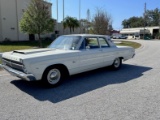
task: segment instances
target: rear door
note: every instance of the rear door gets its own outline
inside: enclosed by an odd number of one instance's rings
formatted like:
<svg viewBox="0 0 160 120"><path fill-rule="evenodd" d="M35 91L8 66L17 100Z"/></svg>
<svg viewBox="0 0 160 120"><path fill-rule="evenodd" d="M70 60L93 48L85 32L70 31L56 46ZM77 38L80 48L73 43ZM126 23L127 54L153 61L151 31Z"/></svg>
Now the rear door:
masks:
<svg viewBox="0 0 160 120"><path fill-rule="evenodd" d="M99 43L102 50L102 53L104 66L112 65L112 64L115 59L117 55L117 51L118 52L116 48L117 47L111 47L107 41L105 37L99 37L98 40L99 38Z"/></svg>

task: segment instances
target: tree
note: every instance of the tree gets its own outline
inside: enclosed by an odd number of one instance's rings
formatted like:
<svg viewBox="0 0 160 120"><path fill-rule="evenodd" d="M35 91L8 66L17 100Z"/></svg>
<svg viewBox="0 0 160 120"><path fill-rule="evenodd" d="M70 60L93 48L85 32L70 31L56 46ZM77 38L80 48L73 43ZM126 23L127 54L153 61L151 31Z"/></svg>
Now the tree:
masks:
<svg viewBox="0 0 160 120"><path fill-rule="evenodd" d="M93 18L92 25L93 23L93 29L95 34L99 34L106 35L109 31L109 26L112 25L112 21L111 16L107 14L107 12L98 8Z"/></svg>
<svg viewBox="0 0 160 120"><path fill-rule="evenodd" d="M144 25L147 26L157 26L159 25L160 17L160 9L157 8L153 10L147 10L145 14L145 21L143 16L139 17L134 17L136 16L131 17L128 19L123 20L122 22L123 28L128 28L132 27L130 28L140 27L144 27Z"/></svg>
<svg viewBox="0 0 160 120"><path fill-rule="evenodd" d="M41 34L48 33L48 32L52 32L54 28L55 22L55 20L51 18L51 17L48 5L42 0L32 0L30 4L24 13L22 18L20 22L20 30L25 33L30 34L37 34L38 36L39 42L39 46L42 47L42 45Z"/></svg>
<svg viewBox="0 0 160 120"><path fill-rule="evenodd" d="M79 22L76 18L72 17L69 17L69 16L65 18L63 24L64 28L65 28L69 27L70 31L71 34L73 30L74 33L74 28L76 28L80 26Z"/></svg>
<svg viewBox="0 0 160 120"><path fill-rule="evenodd" d="M89 33L89 27L91 27L91 22L90 22L86 19L81 19L80 21L82 33Z"/></svg>
<svg viewBox="0 0 160 120"><path fill-rule="evenodd" d="M128 19L123 20L122 22L123 28L129 28L142 27L144 26L144 21L143 17L134 17L136 16L132 17Z"/></svg>
<svg viewBox="0 0 160 120"><path fill-rule="evenodd" d="M160 15L160 9L157 8L153 10L147 10L146 13L146 22L148 26L158 26L159 25Z"/></svg>

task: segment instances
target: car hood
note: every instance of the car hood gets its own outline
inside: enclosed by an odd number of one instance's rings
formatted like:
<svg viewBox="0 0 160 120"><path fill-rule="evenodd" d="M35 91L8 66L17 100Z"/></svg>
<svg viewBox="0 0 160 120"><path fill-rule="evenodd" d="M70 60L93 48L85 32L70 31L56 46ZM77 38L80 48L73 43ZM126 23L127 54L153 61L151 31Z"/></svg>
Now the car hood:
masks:
<svg viewBox="0 0 160 120"><path fill-rule="evenodd" d="M62 57L66 57L66 55L71 55L71 57L74 52L75 54L79 51L73 50L65 50L53 49L49 48L45 48L43 49L37 49L21 50L16 50L11 52L7 52L2 54L2 57L6 59L13 60L18 62L22 60L20 59L32 59L36 58L36 59L40 58L43 59L41 58L45 59L46 57L48 58L53 57L51 58L55 57L54 58Z"/></svg>

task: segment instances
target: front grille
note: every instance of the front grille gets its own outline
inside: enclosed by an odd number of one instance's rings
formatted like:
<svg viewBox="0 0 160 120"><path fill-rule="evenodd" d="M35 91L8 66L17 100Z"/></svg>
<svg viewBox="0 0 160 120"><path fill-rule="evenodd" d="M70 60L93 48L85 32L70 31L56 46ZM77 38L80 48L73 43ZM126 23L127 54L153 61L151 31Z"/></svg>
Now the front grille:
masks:
<svg viewBox="0 0 160 120"><path fill-rule="evenodd" d="M4 58L2 58L2 63L7 66L14 69L18 70L22 72L24 72L23 68L24 68L23 64L19 62L11 60Z"/></svg>

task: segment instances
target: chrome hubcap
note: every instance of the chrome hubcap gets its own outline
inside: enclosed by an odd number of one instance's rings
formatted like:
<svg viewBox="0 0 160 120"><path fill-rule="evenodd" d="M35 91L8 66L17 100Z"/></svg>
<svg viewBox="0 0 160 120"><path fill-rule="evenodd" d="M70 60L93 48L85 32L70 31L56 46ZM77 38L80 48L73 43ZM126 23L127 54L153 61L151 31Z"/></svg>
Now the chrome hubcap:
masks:
<svg viewBox="0 0 160 120"><path fill-rule="evenodd" d="M54 79L53 80L59 75L57 75L58 73L57 72L53 72L52 74L51 72L50 79Z"/></svg>
<svg viewBox="0 0 160 120"><path fill-rule="evenodd" d="M50 84L54 84L58 83L61 77L61 74L59 70L57 69L53 69L51 70L50 70L47 76L47 79Z"/></svg>

